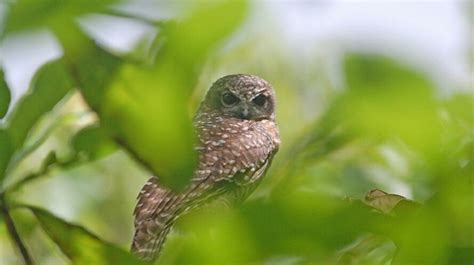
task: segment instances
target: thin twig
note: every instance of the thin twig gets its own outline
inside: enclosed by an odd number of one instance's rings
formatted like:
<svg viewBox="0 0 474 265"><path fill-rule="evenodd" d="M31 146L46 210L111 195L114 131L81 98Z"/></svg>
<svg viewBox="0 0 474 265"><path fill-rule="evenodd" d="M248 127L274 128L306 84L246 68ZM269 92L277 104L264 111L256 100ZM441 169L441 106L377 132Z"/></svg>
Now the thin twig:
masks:
<svg viewBox="0 0 474 265"><path fill-rule="evenodd" d="M34 264L30 254L29 253L19 234L18 233L13 220L11 216L3 198L2 196L1 201L2 201L1 206L2 213L4 217L6 226L11 239L13 244L16 246L20 253L23 259L25 265L30 265Z"/></svg>
<svg viewBox="0 0 474 265"><path fill-rule="evenodd" d="M80 159L76 156L74 155L69 158L63 161L55 161L54 163L47 165L43 165L39 171L37 172L31 173L17 182L11 185L4 190L3 193L12 193L16 191L24 185L24 184L36 179L46 176L50 173L52 169L74 167L72 166L78 165L82 162L85 162L82 160L78 160ZM1 193L0 193L1 196L3 194Z"/></svg>

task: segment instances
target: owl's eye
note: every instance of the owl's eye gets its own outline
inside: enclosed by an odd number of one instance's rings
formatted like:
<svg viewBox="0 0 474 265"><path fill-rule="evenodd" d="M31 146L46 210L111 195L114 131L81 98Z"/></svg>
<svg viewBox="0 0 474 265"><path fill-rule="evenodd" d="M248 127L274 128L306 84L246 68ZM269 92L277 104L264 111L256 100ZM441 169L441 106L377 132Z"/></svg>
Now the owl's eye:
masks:
<svg viewBox="0 0 474 265"><path fill-rule="evenodd" d="M267 101L267 97L265 95L261 94L259 96L255 97L252 101L254 104L261 107L264 106Z"/></svg>
<svg viewBox="0 0 474 265"><path fill-rule="evenodd" d="M239 102L240 101L238 97L231 93L227 92L222 95L222 102L224 106L232 106Z"/></svg>

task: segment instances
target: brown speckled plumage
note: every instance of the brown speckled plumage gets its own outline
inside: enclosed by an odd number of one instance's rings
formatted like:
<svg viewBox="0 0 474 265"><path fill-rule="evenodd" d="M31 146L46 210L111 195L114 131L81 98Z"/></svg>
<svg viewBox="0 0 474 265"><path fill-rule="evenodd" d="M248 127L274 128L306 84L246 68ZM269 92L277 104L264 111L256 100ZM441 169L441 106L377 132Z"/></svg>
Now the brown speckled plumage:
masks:
<svg viewBox="0 0 474 265"><path fill-rule="evenodd" d="M236 201L242 201L249 194L262 178L279 146L280 141L274 113L275 101L274 91L270 84L259 77L248 75L239 74L226 76L216 81L209 90L194 119L194 123L199 139L196 149L199 154L199 164L189 186L182 192L178 194L160 186L158 178L152 177L145 185L138 196L138 202L134 213L135 217L135 234L132 245L132 251L145 260L152 260L156 259L165 239L175 220L190 209L225 193L231 193Z"/></svg>

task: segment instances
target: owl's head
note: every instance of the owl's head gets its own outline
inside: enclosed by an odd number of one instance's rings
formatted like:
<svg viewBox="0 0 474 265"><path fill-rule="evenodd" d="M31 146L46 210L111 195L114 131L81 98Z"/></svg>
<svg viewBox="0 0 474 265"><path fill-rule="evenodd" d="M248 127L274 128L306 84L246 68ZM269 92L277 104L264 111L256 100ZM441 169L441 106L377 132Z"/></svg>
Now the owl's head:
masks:
<svg viewBox="0 0 474 265"><path fill-rule="evenodd" d="M261 120L266 119L271 120L275 120L275 92L271 85L266 81L254 75L240 74L235 74L222 77L213 84L209 90L203 103L206 107L218 112L224 116L233 117L241 119L254 120Z"/></svg>

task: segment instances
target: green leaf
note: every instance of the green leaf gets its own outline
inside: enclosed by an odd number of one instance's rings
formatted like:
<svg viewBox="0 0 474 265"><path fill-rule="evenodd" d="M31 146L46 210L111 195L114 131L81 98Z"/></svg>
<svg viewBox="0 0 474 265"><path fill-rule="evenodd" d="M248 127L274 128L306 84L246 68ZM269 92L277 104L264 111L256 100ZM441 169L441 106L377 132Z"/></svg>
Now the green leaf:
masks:
<svg viewBox="0 0 474 265"><path fill-rule="evenodd" d="M72 140L72 145L74 149L78 154L87 156L85 157L92 160L98 159L111 153L116 151L116 146L113 141L100 126L96 125L92 125L82 129L76 134Z"/></svg>
<svg viewBox="0 0 474 265"><path fill-rule="evenodd" d="M186 232L178 235L174 234L170 235L160 256L158 264L184 264L188 265L199 264L261 264L265 262L255 262L255 256L258 248L254 245L252 235L242 217L234 211L230 211L226 207L222 207L211 205L212 210L208 211L203 210L194 212L184 217L180 222L179 230ZM224 242L233 242L231 248Z"/></svg>
<svg viewBox="0 0 474 265"><path fill-rule="evenodd" d="M8 133L8 132L3 129L0 128L0 185L5 177L5 172L10 160L12 153L12 149L10 137Z"/></svg>
<svg viewBox="0 0 474 265"><path fill-rule="evenodd" d="M194 135L188 110L188 105L192 90L195 85L202 65L209 54L216 46L222 40L240 23L245 13L245 5L241 3L225 3L208 5L177 24L168 25L164 33L168 40L158 55L156 66L139 66L130 64L123 66L115 81L104 91L100 115L104 125L119 143L124 146L143 164L153 171L162 181L166 185L172 188L178 189L186 185L194 170L196 163L196 156L193 149L194 143Z"/></svg>
<svg viewBox="0 0 474 265"><path fill-rule="evenodd" d="M3 71L0 70L0 119L4 117L6 114L8 110L11 98L10 91L8 87L4 78L4 74Z"/></svg>
<svg viewBox="0 0 474 265"><path fill-rule="evenodd" d="M72 69L75 73L80 85L80 90L88 104L93 110L100 113L104 99L104 94L105 90L110 84L115 77L123 62L123 61L96 46L90 46L90 49L83 52L71 66ZM66 54L69 55L70 49L66 49Z"/></svg>
<svg viewBox="0 0 474 265"><path fill-rule="evenodd" d="M123 67L118 77L112 84L104 100L103 111L101 118L118 143L124 146L143 164L147 166L162 179L164 183L174 188L180 187L186 184L194 169L196 159L193 150L193 141L194 137L187 107L187 98L180 86L173 84L163 84L167 81L161 80L154 70L130 65Z"/></svg>
<svg viewBox="0 0 474 265"><path fill-rule="evenodd" d="M296 190L289 186L286 192L261 199L257 199L244 204L239 210L226 208L216 203L182 217L177 226L182 233L171 233L164 248L158 264L264 264L268 263L287 264L283 262L274 262L277 257L291 257L305 262L289 262L288 264L334 264L321 262L326 257L347 247L357 238L370 232L377 232L377 224L381 222L391 224L392 217L377 213L358 200L347 201L327 196L323 196L300 189ZM227 242L237 242L234 247L230 248Z"/></svg>
<svg viewBox="0 0 474 265"><path fill-rule="evenodd" d="M441 125L438 117L437 106L434 96L435 89L431 82L422 75L409 68L387 58L377 56L357 55L347 56L345 67L348 90L345 96L338 102L339 120L350 123L352 129L362 135L381 139L393 137L402 139L406 143L423 153L430 153L435 150L440 138Z"/></svg>
<svg viewBox="0 0 474 265"><path fill-rule="evenodd" d="M8 13L5 25L5 33L47 26L57 26L68 22L74 18L85 13L98 12L105 9L108 6L119 1L115 0L33 0L17 0L12 5Z"/></svg>
<svg viewBox="0 0 474 265"><path fill-rule="evenodd" d="M467 131L470 129L474 128L474 113L472 110L474 100L474 96L473 92L468 93L464 92L462 93L458 93L453 95L448 99L444 103L447 110L450 115L450 119L459 126L463 129Z"/></svg>
<svg viewBox="0 0 474 265"><path fill-rule="evenodd" d="M125 251L113 245L102 240L84 228L78 225L72 224L53 215L45 210L33 207L29 207L38 220L40 224L46 233L59 247L64 254L71 260L73 264L93 264L97 265L104 264L131 264L147 264L140 261L132 255Z"/></svg>
<svg viewBox="0 0 474 265"><path fill-rule="evenodd" d="M103 102L105 89L115 77L123 62L124 61L101 48L74 23L65 23L64 25L53 28L54 33L60 42L64 51L64 56L67 63L67 68L72 75L75 82L90 107L97 112L101 112L101 103Z"/></svg>
<svg viewBox="0 0 474 265"><path fill-rule="evenodd" d="M31 93L22 98L14 110L9 121L9 127L7 129L11 136L13 145L15 149L20 149L23 145L26 137L31 129L42 115L49 111L69 92L73 85L61 61L53 61L43 66L34 77L31 84Z"/></svg>

